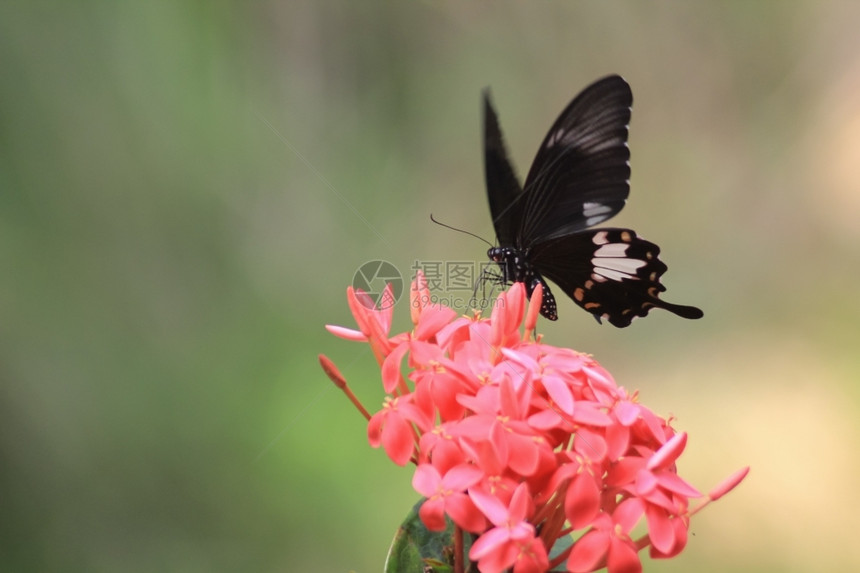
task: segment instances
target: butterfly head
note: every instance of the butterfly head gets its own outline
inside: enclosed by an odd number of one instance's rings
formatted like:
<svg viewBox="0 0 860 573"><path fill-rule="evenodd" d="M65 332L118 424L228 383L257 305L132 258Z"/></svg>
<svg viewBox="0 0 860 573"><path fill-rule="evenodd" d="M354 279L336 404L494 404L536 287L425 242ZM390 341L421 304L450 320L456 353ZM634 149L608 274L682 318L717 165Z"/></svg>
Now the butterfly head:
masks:
<svg viewBox="0 0 860 573"><path fill-rule="evenodd" d="M488 250L487 254L490 260L498 264L502 272L501 283L508 284L515 282L524 282L528 284L535 274L534 270L528 261L527 252L522 251L510 246L493 247Z"/></svg>
<svg viewBox="0 0 860 573"><path fill-rule="evenodd" d="M487 252L488 258L494 262L498 263L504 261L505 257L505 248L501 247L491 247Z"/></svg>

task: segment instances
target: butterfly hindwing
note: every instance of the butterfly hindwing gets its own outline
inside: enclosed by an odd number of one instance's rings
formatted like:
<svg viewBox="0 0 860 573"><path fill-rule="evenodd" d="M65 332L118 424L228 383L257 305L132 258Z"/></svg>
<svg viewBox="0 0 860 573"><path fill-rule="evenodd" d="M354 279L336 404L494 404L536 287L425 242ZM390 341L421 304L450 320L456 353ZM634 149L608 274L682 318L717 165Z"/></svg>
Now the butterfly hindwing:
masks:
<svg viewBox="0 0 860 573"><path fill-rule="evenodd" d="M645 317L651 308L660 307L685 318L701 318L702 312L695 307L671 304L657 298L666 289L659 280L668 268L659 258L660 251L658 246L636 235L634 231L628 229L604 228L572 234L542 243L530 252L530 262L541 275L553 281L580 306L600 319L604 318L617 327L627 327L635 317Z"/></svg>

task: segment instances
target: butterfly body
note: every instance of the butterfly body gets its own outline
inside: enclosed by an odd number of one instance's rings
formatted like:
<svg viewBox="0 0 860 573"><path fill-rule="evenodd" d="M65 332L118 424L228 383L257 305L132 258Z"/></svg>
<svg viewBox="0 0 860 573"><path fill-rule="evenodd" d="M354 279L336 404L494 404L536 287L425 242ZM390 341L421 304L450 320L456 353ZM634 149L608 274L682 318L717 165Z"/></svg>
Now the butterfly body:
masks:
<svg viewBox="0 0 860 573"><path fill-rule="evenodd" d="M488 198L499 245L488 250L488 257L499 265L504 283L523 282L530 296L537 284L543 285L542 315L551 320L557 320L556 302L545 279L550 279L586 311L619 327L628 326L635 317L645 316L652 307L659 307L686 318L700 318L703 312L695 307L670 304L657 297L665 288L659 280L668 267L658 259L659 248L628 229L591 227L614 216L623 208L629 193L630 157L627 139L633 92L620 76L609 76L590 85L570 103L548 131L522 187L508 158L497 117L486 91L484 97L484 154Z"/></svg>
<svg viewBox="0 0 860 573"><path fill-rule="evenodd" d="M557 320L557 307L555 299L549 286L533 265L529 263L528 252L523 252L513 247L494 247L488 250L488 258L497 263L502 271L502 282L506 284L514 282L520 282L524 283L529 298L538 284L542 285L542 295L541 314L550 320Z"/></svg>

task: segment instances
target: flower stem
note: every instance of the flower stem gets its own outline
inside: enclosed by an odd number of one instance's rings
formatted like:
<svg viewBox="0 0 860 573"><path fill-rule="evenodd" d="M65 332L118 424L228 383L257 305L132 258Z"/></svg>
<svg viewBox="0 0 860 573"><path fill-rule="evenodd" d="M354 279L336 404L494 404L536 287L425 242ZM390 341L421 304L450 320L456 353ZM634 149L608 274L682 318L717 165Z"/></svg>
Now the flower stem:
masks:
<svg viewBox="0 0 860 573"><path fill-rule="evenodd" d="M464 557L463 553L464 551L463 532L461 528L455 525L454 536L454 555L455 559L454 568L454 573L464 573Z"/></svg>

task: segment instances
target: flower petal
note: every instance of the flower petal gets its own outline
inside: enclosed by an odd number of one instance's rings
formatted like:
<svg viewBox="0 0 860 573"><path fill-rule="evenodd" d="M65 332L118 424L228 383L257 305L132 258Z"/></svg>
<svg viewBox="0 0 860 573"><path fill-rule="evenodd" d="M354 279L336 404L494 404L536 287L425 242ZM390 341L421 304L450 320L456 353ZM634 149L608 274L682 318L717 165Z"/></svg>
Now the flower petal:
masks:
<svg viewBox="0 0 860 573"><path fill-rule="evenodd" d="M381 376L384 390L390 394L394 392L402 379L401 370L401 365L403 357L409 349L409 345L404 343L396 347L385 359L381 368Z"/></svg>
<svg viewBox="0 0 860 573"><path fill-rule="evenodd" d="M673 548L675 540L675 530L671 522L670 517L665 509L650 505L646 509L646 515L649 537L654 547L661 553L669 553Z"/></svg>
<svg viewBox="0 0 860 573"><path fill-rule="evenodd" d="M748 466L741 469L731 475L709 492L709 497L712 501L716 501L736 487L746 476L749 473L750 467Z"/></svg>
<svg viewBox="0 0 860 573"><path fill-rule="evenodd" d="M435 336L437 332L449 323L456 318L457 314L454 310L438 304L436 304L425 307L415 328L415 338L419 340L428 340Z"/></svg>
<svg viewBox="0 0 860 573"><path fill-rule="evenodd" d="M541 283L538 283L535 287L529 301L525 323L525 327L526 331L531 332L535 330L537 321L542 304L543 294L543 288Z"/></svg>
<svg viewBox="0 0 860 573"><path fill-rule="evenodd" d="M663 471L656 475L657 480L660 486L674 493L687 498L695 498L703 496L699 491L689 484L674 472Z"/></svg>
<svg viewBox="0 0 860 573"><path fill-rule="evenodd" d="M639 416L639 405L626 400L624 400L617 403L612 410L620 422L625 426L631 426Z"/></svg>
<svg viewBox="0 0 860 573"><path fill-rule="evenodd" d="M510 539L507 529L502 527L496 527L486 532L479 537L472 546L469 555L470 559L475 560L479 560L495 551L508 542Z"/></svg>
<svg viewBox="0 0 860 573"><path fill-rule="evenodd" d="M600 511L600 490L594 478L588 472L583 472L574 478L568 488L565 500L565 514L573 529L581 529L589 526Z"/></svg>
<svg viewBox="0 0 860 573"><path fill-rule="evenodd" d="M629 533L634 528L644 512L644 505L642 501L636 498L630 498L620 503L613 513L612 518L615 523L619 524L625 533Z"/></svg>
<svg viewBox="0 0 860 573"><path fill-rule="evenodd" d="M587 533L575 543L568 559L567 564L568 570L573 573L585 573L594 571L606 555L609 548L610 540L610 534L606 530L594 529Z"/></svg>
<svg viewBox="0 0 860 573"><path fill-rule="evenodd" d="M384 449L388 455L397 465L404 466L408 463L414 453L413 434L411 426L398 414L387 416L381 434L381 442Z"/></svg>
<svg viewBox="0 0 860 573"><path fill-rule="evenodd" d="M506 523L508 519L508 508L496 497L486 492L480 488L470 488L468 494L479 510L494 524L498 526Z"/></svg>
<svg viewBox="0 0 860 573"><path fill-rule="evenodd" d="M676 434L666 441L658 451L649 460L647 464L647 469L652 470L659 468L665 468L673 464L683 451L687 442L687 436L686 432L681 432Z"/></svg>
<svg viewBox="0 0 860 573"><path fill-rule="evenodd" d="M565 380L558 376L552 375L543 375L540 379L547 393L552 401L557 405L560 410L569 415L574 414L574 398L569 386Z"/></svg>
<svg viewBox="0 0 860 573"><path fill-rule="evenodd" d="M454 494L448 498L446 505L446 512L452 520L461 528L472 533L480 533L487 529L487 520L474 504L467 494Z"/></svg>
<svg viewBox="0 0 860 573"><path fill-rule="evenodd" d="M423 496L428 498L436 494L441 484L442 478L438 470L430 464L425 463L417 466L412 479L412 485L415 490Z"/></svg>
<svg viewBox="0 0 860 573"><path fill-rule="evenodd" d="M447 524L445 518L445 502L443 498L438 497L428 499L424 501L419 509L419 516L429 531L442 531L446 529Z"/></svg>
<svg viewBox="0 0 860 573"><path fill-rule="evenodd" d="M442 477L442 482L446 490L464 491L478 482L484 477L484 472L476 466L469 464L462 464L452 468Z"/></svg>
<svg viewBox="0 0 860 573"><path fill-rule="evenodd" d="M526 544L520 545L518 557L513 569L513 573L545 573L549 567L548 555L542 542L538 537Z"/></svg>
<svg viewBox="0 0 860 573"><path fill-rule="evenodd" d="M510 521L515 522L522 522L531 514L532 503L529 490L527 484L524 482L518 485L513 495L509 505Z"/></svg>
<svg viewBox="0 0 860 573"><path fill-rule="evenodd" d="M364 342L368 341L368 337L364 335L361 331L351 329L335 325L325 325L326 330L327 330L334 335L340 338L352 341Z"/></svg>
<svg viewBox="0 0 860 573"><path fill-rule="evenodd" d="M641 573L642 567L638 554L633 543L629 539L623 540L613 536L610 541L610 548L607 563L607 569L609 573Z"/></svg>

